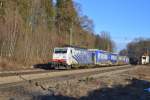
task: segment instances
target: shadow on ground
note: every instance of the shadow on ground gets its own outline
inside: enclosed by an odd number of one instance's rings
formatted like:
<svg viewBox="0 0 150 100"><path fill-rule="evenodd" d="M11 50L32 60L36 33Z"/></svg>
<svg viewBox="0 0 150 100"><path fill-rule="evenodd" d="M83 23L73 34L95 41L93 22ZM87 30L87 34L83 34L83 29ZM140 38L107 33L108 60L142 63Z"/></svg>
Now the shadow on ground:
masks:
<svg viewBox="0 0 150 100"><path fill-rule="evenodd" d="M114 86L111 88L103 88L89 92L87 96L84 96L77 99L77 98L66 96L59 95L55 96L47 95L42 95L34 98L33 100L150 100L150 93L147 91L143 89L145 89L150 87L150 82L143 80L133 79L128 81L130 81L130 84L125 86L122 85Z"/></svg>
<svg viewBox="0 0 150 100"><path fill-rule="evenodd" d="M48 70L52 69L50 64L46 63L48 64L37 64L33 65L34 68L45 69L43 70Z"/></svg>

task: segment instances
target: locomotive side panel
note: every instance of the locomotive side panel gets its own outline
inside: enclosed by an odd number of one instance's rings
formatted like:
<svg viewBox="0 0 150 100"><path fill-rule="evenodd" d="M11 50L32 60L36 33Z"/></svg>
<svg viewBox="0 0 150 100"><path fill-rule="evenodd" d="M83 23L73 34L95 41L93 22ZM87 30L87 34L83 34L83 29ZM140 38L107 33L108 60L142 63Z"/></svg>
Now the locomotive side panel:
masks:
<svg viewBox="0 0 150 100"><path fill-rule="evenodd" d="M92 58L92 53L85 49L74 49L74 50L71 56L72 56L72 64L81 64L79 65L84 64L92 64L93 63Z"/></svg>

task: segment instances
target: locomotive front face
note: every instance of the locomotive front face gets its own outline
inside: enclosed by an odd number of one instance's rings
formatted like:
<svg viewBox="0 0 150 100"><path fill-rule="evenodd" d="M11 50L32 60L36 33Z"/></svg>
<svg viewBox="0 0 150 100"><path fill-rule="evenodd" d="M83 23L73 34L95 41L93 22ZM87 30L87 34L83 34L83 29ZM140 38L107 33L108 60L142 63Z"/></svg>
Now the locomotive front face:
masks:
<svg viewBox="0 0 150 100"><path fill-rule="evenodd" d="M67 54L68 50L67 48L55 48L54 51L53 56L53 60L52 58L53 62L59 62L66 63L67 58Z"/></svg>

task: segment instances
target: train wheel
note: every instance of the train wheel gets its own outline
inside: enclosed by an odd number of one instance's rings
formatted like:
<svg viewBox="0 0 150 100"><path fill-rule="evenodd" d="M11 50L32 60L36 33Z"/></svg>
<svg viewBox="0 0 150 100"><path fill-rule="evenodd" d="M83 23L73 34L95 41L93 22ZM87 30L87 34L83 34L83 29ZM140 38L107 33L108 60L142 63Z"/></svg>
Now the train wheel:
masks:
<svg viewBox="0 0 150 100"><path fill-rule="evenodd" d="M66 69L68 69L68 70L72 68L72 66L70 65L66 65Z"/></svg>

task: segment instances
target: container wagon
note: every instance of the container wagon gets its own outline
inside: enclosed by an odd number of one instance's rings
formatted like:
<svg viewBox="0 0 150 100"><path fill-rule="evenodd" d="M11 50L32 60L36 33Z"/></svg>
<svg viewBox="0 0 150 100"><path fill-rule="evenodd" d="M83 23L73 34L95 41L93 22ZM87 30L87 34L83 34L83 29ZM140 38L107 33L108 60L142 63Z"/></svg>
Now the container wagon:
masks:
<svg viewBox="0 0 150 100"><path fill-rule="evenodd" d="M105 66L110 64L109 57L109 52L101 50L95 49L89 49L90 52L92 52L94 60L93 60L95 65L98 65Z"/></svg>

